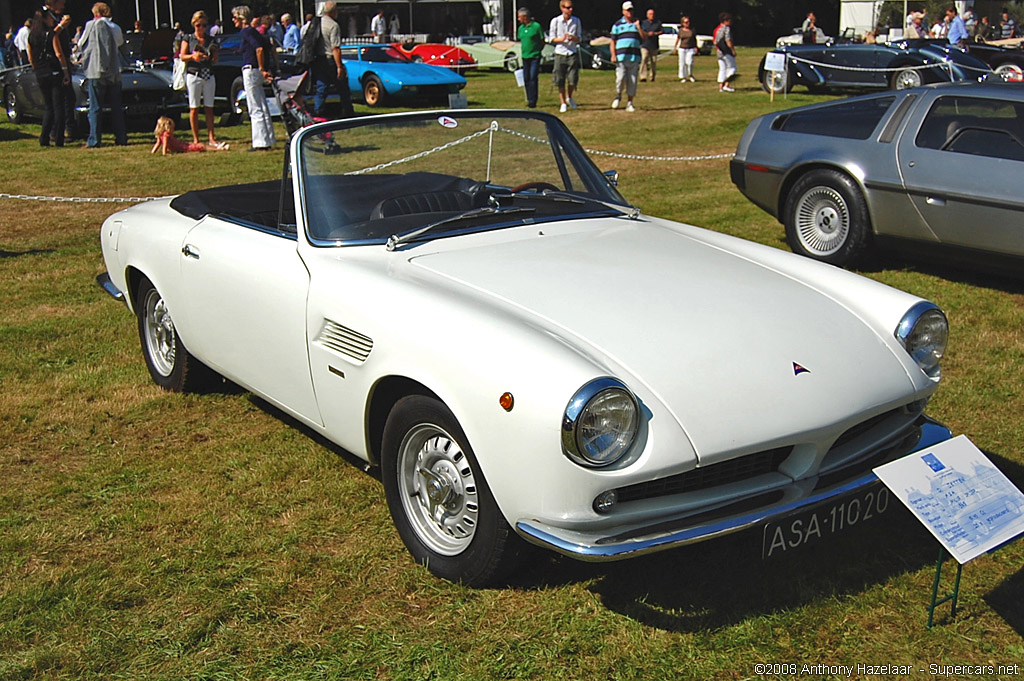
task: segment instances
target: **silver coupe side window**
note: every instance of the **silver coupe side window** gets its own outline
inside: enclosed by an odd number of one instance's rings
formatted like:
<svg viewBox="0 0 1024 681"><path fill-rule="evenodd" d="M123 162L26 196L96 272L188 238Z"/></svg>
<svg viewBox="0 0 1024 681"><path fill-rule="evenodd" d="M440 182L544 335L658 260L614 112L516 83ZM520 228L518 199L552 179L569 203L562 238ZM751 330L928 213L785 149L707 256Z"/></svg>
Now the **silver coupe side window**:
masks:
<svg viewBox="0 0 1024 681"><path fill-rule="evenodd" d="M871 136L877 126L896 100L894 94L875 98L863 99L825 106L780 117L776 121L774 128L781 131L843 138L867 140Z"/></svg>
<svg viewBox="0 0 1024 681"><path fill-rule="evenodd" d="M914 141L918 147L1011 160L1024 161L1024 104L1008 101L975 97L947 96L938 98L932 106Z"/></svg>

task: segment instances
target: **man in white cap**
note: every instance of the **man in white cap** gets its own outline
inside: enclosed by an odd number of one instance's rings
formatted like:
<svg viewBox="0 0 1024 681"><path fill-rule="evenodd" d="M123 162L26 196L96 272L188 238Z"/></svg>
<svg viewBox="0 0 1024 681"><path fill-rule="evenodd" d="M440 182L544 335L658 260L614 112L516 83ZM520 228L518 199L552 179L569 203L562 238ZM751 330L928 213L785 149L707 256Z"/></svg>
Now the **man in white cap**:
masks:
<svg viewBox="0 0 1024 681"><path fill-rule="evenodd" d="M611 105L614 110L621 104L621 97L624 91L627 98L626 112L635 112L634 103L641 58L641 41L647 37L640 22L634 15L634 6L630 0L626 0L622 5L622 17L612 26L611 33L612 41L610 47L611 61L616 64L616 96Z"/></svg>

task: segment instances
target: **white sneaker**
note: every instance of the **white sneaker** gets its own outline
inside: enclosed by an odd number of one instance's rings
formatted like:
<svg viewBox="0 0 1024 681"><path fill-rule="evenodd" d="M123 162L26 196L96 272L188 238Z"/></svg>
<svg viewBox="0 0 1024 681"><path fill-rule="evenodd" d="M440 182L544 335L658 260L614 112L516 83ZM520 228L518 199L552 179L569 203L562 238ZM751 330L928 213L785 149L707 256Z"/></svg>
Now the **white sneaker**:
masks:
<svg viewBox="0 0 1024 681"><path fill-rule="evenodd" d="M578 108L578 106L574 99L575 98L570 97L569 99L568 97L568 104L570 108L574 110Z"/></svg>
<svg viewBox="0 0 1024 681"><path fill-rule="evenodd" d="M562 103L560 106L560 111L561 113L565 113L567 110L567 105L566 103Z"/></svg>
<svg viewBox="0 0 1024 681"><path fill-rule="evenodd" d="M634 105L630 102L629 104L628 102L625 111L628 112L634 112L635 110Z"/></svg>
<svg viewBox="0 0 1024 681"><path fill-rule="evenodd" d="M692 75L688 77L689 82L694 83L698 81Z"/></svg>
<svg viewBox="0 0 1024 681"><path fill-rule="evenodd" d="M613 109L617 109L619 107L620 103L620 99L616 97L611 104L611 108Z"/></svg>
<svg viewBox="0 0 1024 681"><path fill-rule="evenodd" d="M734 88L728 85L726 85L722 87L722 91L725 92L735 92Z"/></svg>

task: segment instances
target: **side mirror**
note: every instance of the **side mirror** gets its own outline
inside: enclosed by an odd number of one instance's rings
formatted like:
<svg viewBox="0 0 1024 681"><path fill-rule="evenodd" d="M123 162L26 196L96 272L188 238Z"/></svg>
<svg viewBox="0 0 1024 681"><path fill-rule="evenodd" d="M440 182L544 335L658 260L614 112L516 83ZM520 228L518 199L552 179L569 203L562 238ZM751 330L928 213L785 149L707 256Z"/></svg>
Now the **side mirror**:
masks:
<svg viewBox="0 0 1024 681"><path fill-rule="evenodd" d="M608 170L603 173L606 180L611 186L617 186L618 182L618 170Z"/></svg>

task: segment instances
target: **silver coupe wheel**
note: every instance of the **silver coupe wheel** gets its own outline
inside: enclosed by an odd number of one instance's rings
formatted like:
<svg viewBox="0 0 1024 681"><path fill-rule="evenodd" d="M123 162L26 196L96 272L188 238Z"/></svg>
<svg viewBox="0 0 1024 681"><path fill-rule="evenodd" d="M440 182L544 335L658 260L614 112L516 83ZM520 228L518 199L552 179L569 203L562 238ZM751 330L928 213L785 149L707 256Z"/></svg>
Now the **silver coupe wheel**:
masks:
<svg viewBox="0 0 1024 681"><path fill-rule="evenodd" d="M176 339L173 321L161 295L155 288L150 288L146 294L143 302L142 311L144 335L147 353L152 363L153 368L162 376L169 377L174 370L176 355Z"/></svg>
<svg viewBox="0 0 1024 681"><path fill-rule="evenodd" d="M404 511L417 538L432 551L445 556L455 556L465 551L473 540L478 523L479 508L476 483L472 467L456 440L439 426L431 424L420 424L405 435L397 454L398 483Z"/></svg>
<svg viewBox="0 0 1024 681"><path fill-rule="evenodd" d="M817 257L824 257L834 254L846 244L850 230L850 212L844 197L832 187L818 186L803 194L798 200L795 213L796 230L801 245L810 253Z"/></svg>
<svg viewBox="0 0 1024 681"><path fill-rule="evenodd" d="M892 85L892 89L897 90L901 90L913 88L921 86L923 82L920 70L908 68L896 72L893 76Z"/></svg>

